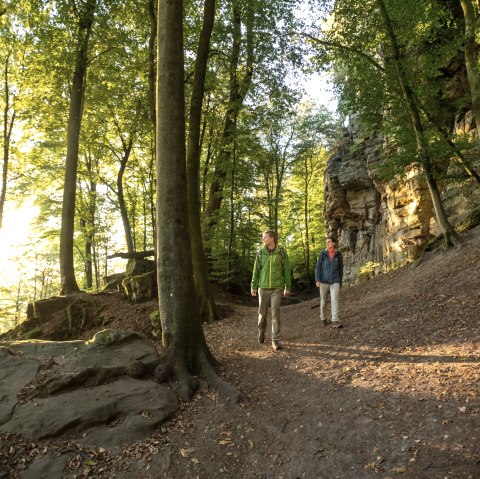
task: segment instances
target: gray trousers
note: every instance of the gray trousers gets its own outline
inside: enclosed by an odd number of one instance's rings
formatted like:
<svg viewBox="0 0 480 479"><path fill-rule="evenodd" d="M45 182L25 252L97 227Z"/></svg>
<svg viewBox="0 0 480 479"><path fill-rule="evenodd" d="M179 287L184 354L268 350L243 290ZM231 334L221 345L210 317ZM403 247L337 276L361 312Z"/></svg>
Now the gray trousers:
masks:
<svg viewBox="0 0 480 479"><path fill-rule="evenodd" d="M320 286L320 317L321 321L326 321L325 315L326 305L329 292L330 294L331 302L331 306L332 322L338 322L339 320L338 313L339 305L340 283L335 283L331 284L321 283Z"/></svg>
<svg viewBox="0 0 480 479"><path fill-rule="evenodd" d="M278 288L267 289L261 287L258 291L259 299L259 308L258 312L259 316L258 321L258 328L260 332L265 332L267 325L267 317L269 306L271 307L272 325L272 341L279 341L280 339L281 328L280 321L280 309L282 293L282 289Z"/></svg>

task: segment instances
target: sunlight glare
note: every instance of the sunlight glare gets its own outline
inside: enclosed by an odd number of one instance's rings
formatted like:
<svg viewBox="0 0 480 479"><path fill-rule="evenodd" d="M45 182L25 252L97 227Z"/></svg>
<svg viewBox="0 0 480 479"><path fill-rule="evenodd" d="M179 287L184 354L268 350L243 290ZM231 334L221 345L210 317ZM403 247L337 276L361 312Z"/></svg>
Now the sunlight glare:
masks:
<svg viewBox="0 0 480 479"><path fill-rule="evenodd" d="M31 222L38 213L38 208L32 203L26 203L17 208L7 204L5 209L3 225L0 231L0 250L2 253L0 259L0 273L3 286L17 284L20 279L21 273L18 264L18 258L21 256L26 244L29 240L31 229Z"/></svg>

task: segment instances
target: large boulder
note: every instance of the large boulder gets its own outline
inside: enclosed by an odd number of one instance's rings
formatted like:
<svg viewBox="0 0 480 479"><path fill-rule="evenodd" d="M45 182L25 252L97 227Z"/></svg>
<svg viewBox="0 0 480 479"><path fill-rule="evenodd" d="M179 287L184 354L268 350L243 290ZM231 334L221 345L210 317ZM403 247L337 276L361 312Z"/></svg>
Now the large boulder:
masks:
<svg viewBox="0 0 480 479"><path fill-rule="evenodd" d="M155 348L130 332L114 330L105 330L98 333L89 341L13 341L0 343L0 432L19 434L32 441L48 438L75 438L88 445L121 445L147 437L159 424L176 411L178 404L176 395L169 389L154 381L153 372L160 362L160 357Z"/></svg>
<svg viewBox="0 0 480 479"><path fill-rule="evenodd" d="M151 300L158 296L156 270L142 274L128 277L123 280L122 285L126 299L131 303L138 303Z"/></svg>

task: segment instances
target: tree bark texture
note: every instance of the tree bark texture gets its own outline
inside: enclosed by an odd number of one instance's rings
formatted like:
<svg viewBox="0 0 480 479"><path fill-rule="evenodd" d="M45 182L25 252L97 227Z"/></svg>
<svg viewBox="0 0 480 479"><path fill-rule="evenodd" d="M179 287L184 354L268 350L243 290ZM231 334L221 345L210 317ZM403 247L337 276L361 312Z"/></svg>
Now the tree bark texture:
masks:
<svg viewBox="0 0 480 479"><path fill-rule="evenodd" d="M394 66L402 92L410 117L413 130L415 134L417 149L417 154L422 165L426 176L427 184L432 200L437 221L444 235L446 246L456 245L459 244L459 238L448 220L443 204L438 186L434 176L432 163L427 149L427 145L419 110L412 90L407 79L407 75L402 62L400 49L396 35L387 9L384 0L376 0L381 14L392 49Z"/></svg>
<svg viewBox="0 0 480 479"><path fill-rule="evenodd" d="M196 58L192 92L190 103L187 154L187 171L189 215L189 221L195 288L203 322L218 320L218 314L208 275L208 267L202 239L200 212L200 186L201 128L202 107L205 90L205 83L211 35L213 29L215 13L215 0L205 0L204 9L203 23L199 38Z"/></svg>
<svg viewBox="0 0 480 479"><path fill-rule="evenodd" d="M79 290L75 277L74 264L74 232L76 188L78 162L79 144L87 67L87 57L88 45L96 8L96 0L87 0L83 7L75 11L78 16L78 25L76 55L72 84L67 132L67 148L63 197L60 239L60 260L61 294L73 293Z"/></svg>
<svg viewBox="0 0 480 479"><path fill-rule="evenodd" d="M183 26L183 0L159 0L158 13L157 108L157 272L160 316L162 327L162 339L165 350L166 367L171 371L178 381L177 391L182 398L190 399L197 384L192 375L199 375L231 397L239 394L236 390L222 381L216 374L212 366L213 358L207 347L200 318L200 313L195 293L189 226L186 168L184 89Z"/></svg>

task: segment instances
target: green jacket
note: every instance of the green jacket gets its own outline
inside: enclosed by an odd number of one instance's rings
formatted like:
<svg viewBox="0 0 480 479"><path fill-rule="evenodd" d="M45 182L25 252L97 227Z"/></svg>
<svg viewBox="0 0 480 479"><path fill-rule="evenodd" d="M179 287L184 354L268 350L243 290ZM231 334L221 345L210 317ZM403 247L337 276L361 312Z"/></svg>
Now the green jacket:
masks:
<svg viewBox="0 0 480 479"><path fill-rule="evenodd" d="M272 254L270 254L266 246L263 246L261 250L261 262L260 259L260 252L256 255L251 284L251 289L255 290L259 288L278 288L291 290L291 276L289 260L285 249L277 245Z"/></svg>

